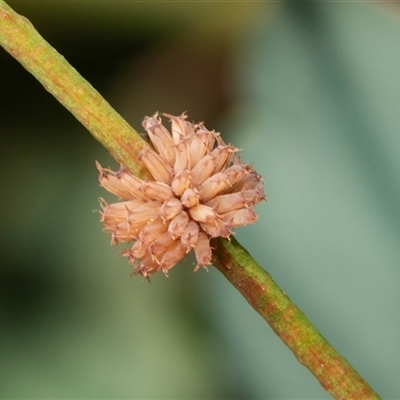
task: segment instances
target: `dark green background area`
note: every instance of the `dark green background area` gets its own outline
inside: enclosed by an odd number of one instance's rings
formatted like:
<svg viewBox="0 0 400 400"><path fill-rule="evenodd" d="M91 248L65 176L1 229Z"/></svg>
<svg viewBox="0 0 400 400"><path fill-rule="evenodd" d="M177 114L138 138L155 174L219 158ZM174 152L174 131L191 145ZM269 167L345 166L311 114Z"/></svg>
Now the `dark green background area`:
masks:
<svg viewBox="0 0 400 400"><path fill-rule="evenodd" d="M237 231L237 237L335 347L342 353L383 398L400 398L400 310L400 9L392 4L332 3L291 3L75 2L8 2L31 20L45 38L73 64L139 132L142 118L158 110L178 114L187 110L190 119L221 131L226 140L243 149L242 158L264 176L268 202L258 205L259 222ZM314 378L295 358L264 322L214 268L193 274L193 262L190 258L172 270L169 278L154 276L150 285L139 276L130 277L131 268L110 244L110 238L102 232L98 216L98 197L111 198L98 186L94 160L113 167L117 166L107 153L9 54L0 50L0 101L1 159L0 208L0 398L265 399L315 399L330 398Z"/></svg>

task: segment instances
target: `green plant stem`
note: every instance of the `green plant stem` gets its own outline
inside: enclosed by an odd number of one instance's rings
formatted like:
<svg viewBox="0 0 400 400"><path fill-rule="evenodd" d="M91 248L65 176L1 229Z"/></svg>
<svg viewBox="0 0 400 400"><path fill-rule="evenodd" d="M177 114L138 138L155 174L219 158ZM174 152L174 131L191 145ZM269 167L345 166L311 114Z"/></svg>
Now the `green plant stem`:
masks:
<svg viewBox="0 0 400 400"><path fill-rule="evenodd" d="M379 397L346 361L327 342L311 324L300 310L296 307L271 278L233 237L232 240L218 239L213 241L214 250L214 264L240 292L252 306L268 323L295 355L317 378L323 387L337 399L378 399ZM0 45L22 64L28 71L38 79L47 90L83 124L96 139L106 147L117 161L125 166L134 174L140 177L148 176L147 170L136 157L146 144L133 128L102 98L98 92L69 65L65 59L42 38L27 19L15 13L4 1L0 0Z"/></svg>
<svg viewBox="0 0 400 400"><path fill-rule="evenodd" d="M140 136L109 104L57 51L40 36L28 19L14 12L4 1L0 1L0 45L24 66L44 87L48 91L83 124L87 129L112 155L119 163L123 164L134 174L141 177L146 176L148 173L143 164L137 161L137 155L147 144Z"/></svg>
<svg viewBox="0 0 400 400"><path fill-rule="evenodd" d="M292 351L299 361L313 373L323 387L336 399L378 399L379 397L368 384L352 367L326 340L312 325L301 310L296 307L289 298L277 285L271 277L233 237L230 241L223 239L217 239L213 241L214 253L213 263L216 267L236 288L246 299L255 310L266 320L275 332Z"/></svg>

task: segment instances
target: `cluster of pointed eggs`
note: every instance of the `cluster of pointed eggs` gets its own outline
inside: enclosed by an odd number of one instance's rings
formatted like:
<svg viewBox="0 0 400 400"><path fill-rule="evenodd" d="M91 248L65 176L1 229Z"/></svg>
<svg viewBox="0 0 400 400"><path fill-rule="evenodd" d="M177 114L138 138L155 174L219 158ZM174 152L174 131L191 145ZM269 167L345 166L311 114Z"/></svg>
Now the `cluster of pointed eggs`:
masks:
<svg viewBox="0 0 400 400"><path fill-rule="evenodd" d="M176 116L163 114L172 121L171 133L163 125L157 114L152 117L145 117L143 124L152 145L141 152L139 156L155 180L142 180L134 176L123 165L117 173L103 168L97 163L100 185L123 200L109 205L101 198L101 217L105 230L111 234L113 245L123 242L133 242L132 246L123 252L134 266L134 273L139 273L146 277L154 272L161 271L165 273L182 259L193 249L197 262L195 269L208 266L211 262L212 254L210 243L211 238L222 237L229 238L233 228L252 223L258 218L254 212L254 205L265 199L263 188L260 183L261 177L248 165L241 163L237 155L238 149L225 143L217 132L206 130L203 124L192 124L186 121L186 115Z"/></svg>

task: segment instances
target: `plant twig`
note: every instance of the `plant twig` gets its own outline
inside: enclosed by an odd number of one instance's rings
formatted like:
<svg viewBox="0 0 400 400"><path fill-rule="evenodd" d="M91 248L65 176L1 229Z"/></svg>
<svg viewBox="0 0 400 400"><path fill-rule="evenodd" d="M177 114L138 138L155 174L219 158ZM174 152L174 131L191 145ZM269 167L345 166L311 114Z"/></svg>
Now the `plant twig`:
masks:
<svg viewBox="0 0 400 400"><path fill-rule="evenodd" d="M28 19L14 12L4 1L0 1L0 45L23 65L44 87L50 93L81 122L94 137L110 152L117 162L125 165L131 172L140 177L148 175L147 170L136 158L138 153L142 150L146 143L140 136L109 104L55 49L40 36Z"/></svg>
<svg viewBox="0 0 400 400"><path fill-rule="evenodd" d="M303 313L277 285L271 277L233 237L231 241L216 239L213 244L215 249L213 263L247 300L250 304L269 324L275 332L292 351L299 361L313 373L324 388L336 399L375 399L379 398L368 384L352 367L326 340L313 326Z"/></svg>
<svg viewBox="0 0 400 400"><path fill-rule="evenodd" d="M377 395L368 384L327 342L311 324L304 315L290 300L275 283L266 271L262 269L242 246L233 237L232 240L218 239L214 241L214 264L240 292L252 306L268 323L295 355L317 378L325 389L336 399L379 399ZM14 12L4 1L0 0L0 45L16 59L65 107L81 122L98 141L106 147L117 161L125 166L134 174L140 177L148 176L147 170L137 158L137 154L147 145L140 136L60 54L43 39L28 20Z"/></svg>

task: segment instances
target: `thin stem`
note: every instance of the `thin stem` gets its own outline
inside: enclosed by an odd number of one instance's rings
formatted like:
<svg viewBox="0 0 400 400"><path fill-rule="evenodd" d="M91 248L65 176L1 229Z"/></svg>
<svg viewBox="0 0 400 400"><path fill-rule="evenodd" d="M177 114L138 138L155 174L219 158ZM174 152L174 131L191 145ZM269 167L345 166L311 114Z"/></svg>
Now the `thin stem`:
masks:
<svg viewBox="0 0 400 400"><path fill-rule="evenodd" d="M216 267L236 288L246 299L255 310L266 320L275 332L292 351L299 361L313 373L323 387L336 399L378 399L379 397L368 384L354 369L326 340L313 326L303 313L277 285L271 277L234 238L230 240L218 239L212 243L215 249L213 262Z"/></svg>
<svg viewBox="0 0 400 400"><path fill-rule="evenodd" d="M110 105L57 51L40 36L28 19L14 12L4 1L0 0L0 45L23 65L44 87L50 93L81 122L94 137L107 149L118 162L126 166L131 172L140 177L149 176L147 170L137 159L138 154L147 144L140 136Z"/></svg>
<svg viewBox="0 0 400 400"><path fill-rule="evenodd" d="M253 307L269 324L296 356L317 378L325 389L337 399L379 399L377 395L347 362L326 341L269 276L233 237L232 240L220 239L214 241L214 264L241 293ZM0 44L32 74L41 82L43 86L83 124L96 139L106 147L117 161L127 167L131 172L140 177L148 176L147 170L137 158L138 153L146 146L146 142L128 124L72 66L42 38L27 19L15 13L4 1L0 0Z"/></svg>

